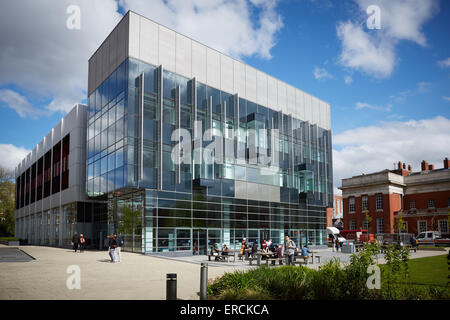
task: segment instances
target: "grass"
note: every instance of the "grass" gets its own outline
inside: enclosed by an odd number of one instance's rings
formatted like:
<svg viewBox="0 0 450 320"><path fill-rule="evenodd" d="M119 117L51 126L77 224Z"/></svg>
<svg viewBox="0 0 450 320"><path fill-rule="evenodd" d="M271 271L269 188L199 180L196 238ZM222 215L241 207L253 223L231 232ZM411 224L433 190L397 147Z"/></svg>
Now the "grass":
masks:
<svg viewBox="0 0 450 320"><path fill-rule="evenodd" d="M415 284L422 284L442 286L446 286L448 281L448 274L447 255L441 255L437 256L413 259L409 260L409 265L411 282Z"/></svg>

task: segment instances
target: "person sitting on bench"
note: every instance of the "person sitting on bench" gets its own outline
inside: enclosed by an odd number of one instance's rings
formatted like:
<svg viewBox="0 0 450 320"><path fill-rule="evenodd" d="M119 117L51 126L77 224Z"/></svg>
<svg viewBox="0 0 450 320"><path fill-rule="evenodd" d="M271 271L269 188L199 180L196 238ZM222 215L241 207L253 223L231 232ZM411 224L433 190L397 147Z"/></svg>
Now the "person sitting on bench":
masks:
<svg viewBox="0 0 450 320"><path fill-rule="evenodd" d="M263 249L262 247L261 253L266 254L272 253L271 252L267 246L266 245ZM262 255L262 259L264 260L269 258L269 256L267 255Z"/></svg>
<svg viewBox="0 0 450 320"><path fill-rule="evenodd" d="M217 249L215 244L211 245L211 255L215 256L215 261L218 261L224 259L221 257L219 257L219 251Z"/></svg>
<svg viewBox="0 0 450 320"><path fill-rule="evenodd" d="M229 249L225 243L223 245L222 252L222 256L228 256L229 252L228 253ZM222 257L222 259L226 259L224 258Z"/></svg>
<svg viewBox="0 0 450 320"><path fill-rule="evenodd" d="M305 244L302 249L301 251L302 253L303 258L306 262L308 260L310 255L310 251L307 244Z"/></svg>

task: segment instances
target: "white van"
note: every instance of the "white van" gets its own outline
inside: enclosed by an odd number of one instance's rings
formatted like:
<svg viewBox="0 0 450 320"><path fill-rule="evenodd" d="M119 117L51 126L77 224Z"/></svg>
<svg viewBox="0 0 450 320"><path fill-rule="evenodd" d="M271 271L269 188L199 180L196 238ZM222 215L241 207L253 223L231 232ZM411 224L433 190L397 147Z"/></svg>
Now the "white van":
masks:
<svg viewBox="0 0 450 320"><path fill-rule="evenodd" d="M347 240L340 234L339 229L338 229L335 227L327 227L327 233L328 237L330 237L333 241L337 238L338 239L341 244Z"/></svg>

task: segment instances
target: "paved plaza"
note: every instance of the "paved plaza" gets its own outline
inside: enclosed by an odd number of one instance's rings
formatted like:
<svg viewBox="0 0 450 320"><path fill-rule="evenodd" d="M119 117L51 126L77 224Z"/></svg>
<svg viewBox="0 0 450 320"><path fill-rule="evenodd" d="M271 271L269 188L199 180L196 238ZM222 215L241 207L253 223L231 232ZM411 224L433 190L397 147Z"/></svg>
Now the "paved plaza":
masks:
<svg viewBox="0 0 450 320"><path fill-rule="evenodd" d="M82 253L75 253L69 249L37 246L21 246L17 248L0 245L0 300L15 299L76 299L120 299L165 299L166 289L166 273L177 273L178 279L178 298L183 299L199 299L198 295L200 280L200 263L208 262L208 275L211 279L236 270L248 270L257 266L250 266L247 261L224 262L208 261L207 256L171 257L147 256L141 254L122 252L123 261L119 263L110 263L107 251L86 251ZM344 263L349 261L350 254L332 252L331 249L322 249L316 254L321 256L321 263L308 264L308 267L315 268L335 257ZM81 272L81 289L68 290L66 282L70 274L66 273L70 265L78 265ZM448 251L420 251L411 254L411 258L415 258L445 254ZM379 256L378 262L383 263L384 259Z"/></svg>

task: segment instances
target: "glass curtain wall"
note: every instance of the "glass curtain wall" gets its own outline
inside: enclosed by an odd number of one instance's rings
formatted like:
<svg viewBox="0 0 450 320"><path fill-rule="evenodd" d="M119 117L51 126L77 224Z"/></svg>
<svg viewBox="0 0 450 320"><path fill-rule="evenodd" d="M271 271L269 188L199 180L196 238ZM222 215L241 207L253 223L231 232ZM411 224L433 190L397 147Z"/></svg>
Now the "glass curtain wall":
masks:
<svg viewBox="0 0 450 320"><path fill-rule="evenodd" d="M113 230L114 211L117 204L117 226L127 237L127 250L150 252L196 250L204 240L206 246L215 242L237 247L244 236L257 242L269 237L275 243L282 242L285 234L290 234L299 243L323 244L326 236L323 231L326 225L325 208L332 205L332 181L331 132L312 124L198 82L191 80L162 69L162 83L158 83L160 68L130 58L123 62L89 97L87 192L89 196L109 195L108 213L109 231ZM280 202L255 201L235 198L235 180L280 187ZM201 145L193 141L192 164L174 164L170 153L177 144L171 137L175 129L187 129L193 139L203 138ZM225 149L221 163L209 164L199 163L197 156L214 140L220 141ZM273 174L262 174L263 160L279 158ZM142 221L138 228L123 221L130 215L139 217ZM213 129L211 137L205 134L207 129ZM133 190L147 190L135 196ZM196 133L194 125L195 119L198 124ZM142 160L142 174L138 172ZM143 101L143 111L138 107ZM197 182L198 178L208 182ZM116 198L115 191L120 191Z"/></svg>

